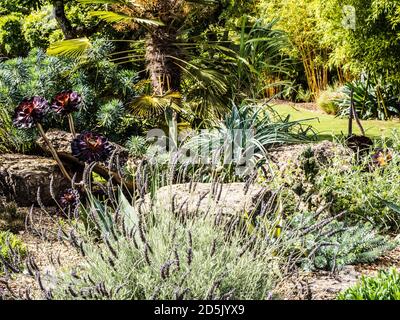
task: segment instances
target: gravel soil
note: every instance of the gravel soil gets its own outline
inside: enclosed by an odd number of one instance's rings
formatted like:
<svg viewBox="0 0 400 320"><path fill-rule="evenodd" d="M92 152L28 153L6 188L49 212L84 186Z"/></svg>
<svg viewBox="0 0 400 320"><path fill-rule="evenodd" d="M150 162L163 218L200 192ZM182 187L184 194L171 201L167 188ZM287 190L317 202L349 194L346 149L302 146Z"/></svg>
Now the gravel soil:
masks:
<svg viewBox="0 0 400 320"><path fill-rule="evenodd" d="M354 285L360 280L362 276L375 276L379 270L395 267L400 271L400 247L398 247L384 255L371 264L360 264L352 266L346 266L339 272L334 274L330 272L322 271L315 272L294 274L287 278L283 279L276 289L274 294L285 300L334 300L338 293Z"/></svg>
<svg viewBox="0 0 400 320"><path fill-rule="evenodd" d="M35 209L32 215L34 228L29 227L28 231L24 230L19 232L20 237L27 247L28 256L32 258L40 271L42 283L46 286L54 285L54 276L56 272L68 270L73 267L78 265L83 261L82 257L76 249L69 242L57 240L57 233L59 229L59 222L62 218L52 215L38 213L41 209ZM0 282L0 293L4 292L8 293L6 298L23 299L45 299L37 279L28 273L25 265L23 273L13 273L9 279L4 278ZM7 281L9 289L5 289Z"/></svg>

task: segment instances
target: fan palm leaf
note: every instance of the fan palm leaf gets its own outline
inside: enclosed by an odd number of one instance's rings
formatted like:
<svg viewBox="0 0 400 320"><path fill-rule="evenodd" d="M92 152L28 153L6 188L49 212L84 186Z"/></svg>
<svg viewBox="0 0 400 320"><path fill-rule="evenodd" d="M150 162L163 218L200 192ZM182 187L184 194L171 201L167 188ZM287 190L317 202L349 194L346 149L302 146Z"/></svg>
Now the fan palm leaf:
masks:
<svg viewBox="0 0 400 320"><path fill-rule="evenodd" d="M89 5L92 4L110 4L121 5L125 5L130 4L135 6L139 6L139 5L134 3L134 0L78 0L80 3Z"/></svg>
<svg viewBox="0 0 400 320"><path fill-rule="evenodd" d="M80 39L75 39L59 41L54 43L48 48L47 53L48 55L57 56L64 56L68 58L80 58L93 46L88 38L78 38Z"/></svg>
<svg viewBox="0 0 400 320"><path fill-rule="evenodd" d="M177 101L181 99L181 94L177 92L172 92L163 96L145 95L141 95L134 99L130 105L130 110L131 108L133 114L141 118L160 116L169 108L174 110L178 112L182 110L179 106Z"/></svg>
<svg viewBox="0 0 400 320"><path fill-rule="evenodd" d="M96 17L109 23L130 22L134 22L138 24L146 25L151 26L164 26L164 23L160 21L141 18L131 16L126 14L113 12L111 11L92 11L91 10L90 15Z"/></svg>

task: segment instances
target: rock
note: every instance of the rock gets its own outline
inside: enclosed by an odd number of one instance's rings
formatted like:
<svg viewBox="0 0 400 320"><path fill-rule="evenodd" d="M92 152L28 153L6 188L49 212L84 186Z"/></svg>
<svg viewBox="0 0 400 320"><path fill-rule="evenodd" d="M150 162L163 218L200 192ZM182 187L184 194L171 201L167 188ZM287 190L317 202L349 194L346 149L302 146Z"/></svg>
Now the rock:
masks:
<svg viewBox="0 0 400 320"><path fill-rule="evenodd" d="M42 157L17 154L2 154L0 157L0 194L4 195L8 201L15 201L18 206L30 206L37 203L37 192L39 187L41 199L44 205L55 204L50 193L50 185L51 177L53 177L53 190L56 196L70 186L70 182L62 175L57 164L54 160Z"/></svg>
<svg viewBox="0 0 400 320"><path fill-rule="evenodd" d="M219 216L225 220L230 220L239 217L243 217L247 214L260 214L262 205L268 203L273 207L275 200L274 193L258 185L251 185L247 188L246 183L229 183L223 184L201 183L194 183L192 184L177 184L161 188L156 192L155 201L155 207L159 208L190 217L207 215L207 214ZM145 207L148 211L151 202L150 195L146 195L144 201Z"/></svg>
<svg viewBox="0 0 400 320"><path fill-rule="evenodd" d="M269 157L278 167L282 171L291 165L297 163L302 153L308 149L306 148L311 148L315 158L320 165L330 165L335 157L340 157L342 161L340 161L341 165L346 166L351 163L353 155L352 150L342 145L327 140L313 144L308 144L286 145L275 148L269 150Z"/></svg>
<svg viewBox="0 0 400 320"><path fill-rule="evenodd" d="M77 158L72 155L71 144L73 137L71 133L54 129L47 131L46 136L63 162L70 163L74 165L77 172L82 174L84 166L84 163L80 162ZM110 142L114 148L112 163L97 163L92 170L97 173L107 180L108 180L111 175L116 183L121 183L121 179L118 173L118 168L122 168L128 160L128 151L120 145ZM48 147L42 138L38 138L37 142L41 149L50 154ZM126 185L131 188L134 186L129 182L125 181ZM109 169L110 166L111 172Z"/></svg>

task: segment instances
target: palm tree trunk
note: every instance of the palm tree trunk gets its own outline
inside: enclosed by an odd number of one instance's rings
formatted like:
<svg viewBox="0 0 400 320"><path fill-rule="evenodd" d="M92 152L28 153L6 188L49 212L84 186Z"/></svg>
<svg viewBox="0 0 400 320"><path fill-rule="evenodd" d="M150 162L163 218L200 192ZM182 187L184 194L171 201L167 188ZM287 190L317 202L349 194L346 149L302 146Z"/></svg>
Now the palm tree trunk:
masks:
<svg viewBox="0 0 400 320"><path fill-rule="evenodd" d="M181 84L181 68L177 64L181 56L181 52L178 47L174 45L177 41L176 37L176 33L172 32L164 27L158 27L148 37L146 45L146 53L147 69L150 75L153 89L153 94L159 96L163 96L169 92L179 92ZM177 136L178 132L177 127L177 112L170 107L168 107L165 114L167 123L169 127L170 145L170 149L177 148Z"/></svg>
<svg viewBox="0 0 400 320"><path fill-rule="evenodd" d="M77 37L77 33L75 29L72 26L65 13L64 0L52 0L54 16L58 23L64 35L65 39L72 39Z"/></svg>

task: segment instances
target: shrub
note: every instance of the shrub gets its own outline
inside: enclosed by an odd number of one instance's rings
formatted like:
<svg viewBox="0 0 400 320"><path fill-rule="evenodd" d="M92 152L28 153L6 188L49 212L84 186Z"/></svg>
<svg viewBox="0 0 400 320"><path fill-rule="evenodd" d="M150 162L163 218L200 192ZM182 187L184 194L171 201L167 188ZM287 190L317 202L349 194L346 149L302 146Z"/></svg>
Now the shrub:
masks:
<svg viewBox="0 0 400 320"><path fill-rule="evenodd" d="M377 139L374 143L373 150L369 151L361 158L356 158L349 153L343 152L335 154L330 152L326 154L328 163L321 164L317 161L317 168L307 168L315 173L309 179L305 179L305 174L302 169L303 163L288 166L287 170L275 179L275 183L285 185L284 192L291 194L292 189L297 196L289 201L292 207L296 207L296 200L304 202L304 207L318 209L318 203L331 203L331 213L347 212L346 219L352 223L361 221L371 223L376 226L398 230L400 219L399 214L389 206L385 206L388 202L397 203L400 192L400 187L398 183L400 176L398 168L400 161L400 133L394 129L387 139ZM379 166L375 157L382 153L385 160Z"/></svg>
<svg viewBox="0 0 400 320"><path fill-rule="evenodd" d="M334 220L326 227L317 232L312 233L307 236L304 244L307 255L301 262L302 268L308 270L320 269L332 271L336 271L341 269L347 265L352 265L360 263L371 263L390 250L394 249L398 245L398 241L393 241L387 236L380 235L371 224L361 224L349 225L342 221Z"/></svg>
<svg viewBox="0 0 400 320"><path fill-rule="evenodd" d="M318 98L316 102L317 102L318 107L326 113L332 115L336 115L339 109L337 102L337 101L341 96L341 94L333 91L332 90L328 90L320 93Z"/></svg>
<svg viewBox="0 0 400 320"><path fill-rule="evenodd" d="M347 210L349 219L356 221L363 220L394 229L398 229L400 220L399 214L384 205L381 199L392 202L396 202L400 193L400 186L398 182L400 178L398 151L394 151L393 160L383 168L378 168L371 170L365 170L370 161L368 158L360 165L354 165L348 168L326 167L322 169L316 182L316 186L320 191L321 195L333 203L333 206L336 211Z"/></svg>
<svg viewBox="0 0 400 320"><path fill-rule="evenodd" d="M2 52L9 57L14 57L19 56L23 53L26 53L26 49L28 45L23 35L22 30L22 24L21 22L24 17L20 14L15 13L0 17L0 52Z"/></svg>
<svg viewBox="0 0 400 320"><path fill-rule="evenodd" d="M146 153L148 149L148 144L147 140L143 137L139 136L133 136L128 139L126 146L128 150L130 155L135 158L139 158L143 157Z"/></svg>
<svg viewBox="0 0 400 320"><path fill-rule="evenodd" d="M104 104L100 107L97 115L98 121L98 125L110 131L114 131L122 117L123 117L124 113L123 103L119 99L114 99Z"/></svg>
<svg viewBox="0 0 400 320"><path fill-rule="evenodd" d="M19 267L21 264L21 258L25 256L27 252L26 246L23 243L19 237L15 235L8 231L0 231L0 275L3 270L3 268L7 268L9 264L10 265L14 266L13 268Z"/></svg>
<svg viewBox="0 0 400 320"><path fill-rule="evenodd" d="M58 30L58 26L57 22L52 15L52 10L51 6L45 6L39 11L34 11L29 15L24 17L24 20L22 30L25 39L31 48L47 48L51 42L64 39L54 34Z"/></svg>
<svg viewBox="0 0 400 320"><path fill-rule="evenodd" d="M342 300L400 300L400 274L394 267L386 271L381 269L376 277L367 277L363 276L360 282L354 286L342 292L338 295L337 299Z"/></svg>
<svg viewBox="0 0 400 320"><path fill-rule="evenodd" d="M311 91L307 89L303 89L301 86L297 92L296 99L295 97L296 102L306 102L304 103L312 102L314 97L314 95Z"/></svg>
<svg viewBox="0 0 400 320"><path fill-rule="evenodd" d="M397 85L389 83L381 83L381 81L375 81L372 79L363 79L345 85L342 90L343 96L337 99L337 102L339 106L339 116L348 116L349 112L349 107L351 103L351 92L353 89L353 101L358 115L360 119L374 119L387 120L391 118L400 116L400 90Z"/></svg>
<svg viewBox="0 0 400 320"><path fill-rule="evenodd" d="M22 152L30 151L34 145L36 134L34 130L16 130L12 128L10 119L13 115L15 108L23 98L38 95L42 96L51 101L56 94L64 90L72 90L81 94L83 99L82 108L74 116L77 131L96 129L100 133L108 134L109 138L118 143L135 133L140 133L142 129L148 122L140 122L129 115L123 108L121 104L130 101L135 94L133 86L136 80L136 71L121 69L116 65L106 60L107 54L113 50L112 46L104 41L98 40L84 62L80 62L69 59L62 59L47 56L42 50L35 49L25 58L17 58L0 63L0 121L5 123L5 127L11 128L6 135L0 128L2 148ZM48 117L44 124L45 128L50 127L58 127L67 131L68 125L66 121L60 123L60 119L56 117Z"/></svg>
<svg viewBox="0 0 400 320"><path fill-rule="evenodd" d="M1 16L14 12L18 12L25 13L32 9L37 9L40 4L43 0L28 0L30 1L22 0L2 0L0 4L0 16Z"/></svg>
<svg viewBox="0 0 400 320"><path fill-rule="evenodd" d="M359 263L372 262L389 250L393 249L398 243L387 236L380 234L378 229L372 224L359 222L353 215L349 206L336 207L334 202L339 200L332 195L327 196L324 189L325 185L321 185L319 179L329 170L333 171L332 176L338 175L342 177L347 176L339 173L341 159L333 159L329 166L324 165L316 158L312 149L308 148L300 155L296 164L289 166L282 174L280 179L278 174L274 182L278 186L284 185L280 195L282 199L282 207L281 212L285 212L282 223L282 242L286 245L288 256L295 256L298 265L307 270L321 269L335 271L346 265ZM299 232L303 236L297 237L290 236ZM354 188L354 184L349 183L349 187ZM341 186L335 186L336 192Z"/></svg>
<svg viewBox="0 0 400 320"><path fill-rule="evenodd" d="M96 244L89 236L81 234L87 241L82 246L86 257L85 264L77 270L79 277L74 277L67 273L59 275L56 288L52 292L54 299L223 299L265 299L279 277L278 262L279 258L274 251L274 246L265 240L252 238L236 233L230 233L220 225L216 225L211 217L193 220L179 219L163 208L155 207L153 211L142 215L122 197L118 213L118 223L111 217L117 214L115 210L92 199L86 215L94 228L90 234L94 231L102 241ZM94 207L99 215L92 216ZM95 290L99 284L104 290Z"/></svg>

